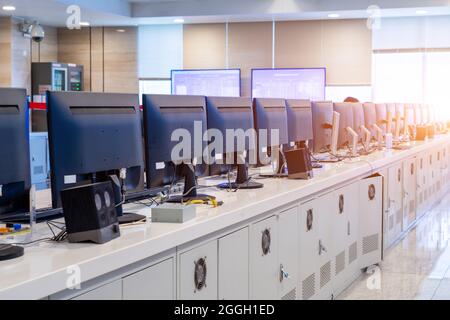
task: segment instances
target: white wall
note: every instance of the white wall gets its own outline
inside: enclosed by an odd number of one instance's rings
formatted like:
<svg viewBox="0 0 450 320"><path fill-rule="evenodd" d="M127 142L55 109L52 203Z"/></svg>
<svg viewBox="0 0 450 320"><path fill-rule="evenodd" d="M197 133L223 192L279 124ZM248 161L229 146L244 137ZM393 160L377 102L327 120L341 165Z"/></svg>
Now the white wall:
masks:
<svg viewBox="0 0 450 320"><path fill-rule="evenodd" d="M183 25L153 25L151 26L141 26L138 30L138 58L139 78L170 78L170 71L174 69L183 69Z"/></svg>

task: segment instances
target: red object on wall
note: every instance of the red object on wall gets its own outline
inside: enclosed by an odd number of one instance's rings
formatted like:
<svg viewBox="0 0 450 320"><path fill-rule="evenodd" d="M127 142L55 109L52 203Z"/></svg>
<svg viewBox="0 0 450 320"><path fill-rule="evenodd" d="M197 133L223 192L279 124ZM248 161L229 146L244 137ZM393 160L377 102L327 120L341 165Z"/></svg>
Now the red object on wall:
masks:
<svg viewBox="0 0 450 320"><path fill-rule="evenodd" d="M31 109L46 110L47 108L46 103L40 103L30 102L29 104L29 108Z"/></svg>

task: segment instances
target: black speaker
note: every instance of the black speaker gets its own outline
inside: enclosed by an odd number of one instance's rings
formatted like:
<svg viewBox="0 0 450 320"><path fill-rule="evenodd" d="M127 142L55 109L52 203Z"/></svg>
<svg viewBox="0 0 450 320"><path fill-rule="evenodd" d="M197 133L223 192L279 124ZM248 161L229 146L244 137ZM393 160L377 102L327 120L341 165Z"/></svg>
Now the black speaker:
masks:
<svg viewBox="0 0 450 320"><path fill-rule="evenodd" d="M120 232L116 208L116 204L114 192L111 181L107 181L68 189L61 191L61 198L68 236L69 242L82 242L89 241L102 244L107 242L120 236Z"/></svg>
<svg viewBox="0 0 450 320"><path fill-rule="evenodd" d="M309 179L313 177L313 169L310 155L309 151L306 147L304 148L296 149L285 152L286 159L288 171L288 179Z"/></svg>

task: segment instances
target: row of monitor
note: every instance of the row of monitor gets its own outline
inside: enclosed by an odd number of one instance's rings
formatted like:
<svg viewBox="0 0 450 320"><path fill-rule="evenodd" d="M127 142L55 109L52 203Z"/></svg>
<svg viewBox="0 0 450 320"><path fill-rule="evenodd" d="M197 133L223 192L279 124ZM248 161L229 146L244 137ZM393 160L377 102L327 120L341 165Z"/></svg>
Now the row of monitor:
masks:
<svg viewBox="0 0 450 320"><path fill-rule="evenodd" d="M325 99L326 74L326 68L281 68L276 69L252 69L252 74L251 78L252 86L252 97L257 98L271 98L308 99L314 101L321 101ZM237 97L241 96L241 69L218 69L216 70L172 70L171 74L172 90L172 94L181 95L196 95L230 97Z"/></svg>
<svg viewBox="0 0 450 320"><path fill-rule="evenodd" d="M194 139L190 141L193 153L188 157L181 155L175 160L172 151L178 141L172 141L172 132L183 127L194 137L197 129L195 123L200 123L201 138L207 129L218 129L227 140L226 129L244 129L267 130L267 145L246 143L240 146L233 137L234 152L240 152L274 146L275 142L270 139L270 129L279 130L279 139L276 143L292 147L298 142L314 140L315 152L331 146L331 125L334 111L341 113L339 128L353 127L357 132L361 123L370 128L372 123L385 124L388 111L393 105L357 104L334 104L330 102L311 102L307 100L262 99L168 95L143 95L143 113L139 105L139 96L131 94L95 93L79 92L47 92L47 110L51 171L53 208L60 208L60 191L71 187L108 180L113 176L121 177L123 189L129 194L146 189L150 190L170 185L181 179L185 179L185 197L196 197L196 176L216 175L226 173L231 167L222 165L210 166L206 165L190 166L188 162L204 156L203 151L209 142L202 140L202 148L196 148ZM8 213L26 211L30 184L28 112L25 89L0 89L0 215ZM339 130L339 147L348 142L345 131ZM238 166L241 179L247 179L246 166ZM414 112L412 119L416 124L426 120L418 117L419 112ZM223 145L230 145L230 141L224 141ZM418 110L419 106L413 106L413 110Z"/></svg>

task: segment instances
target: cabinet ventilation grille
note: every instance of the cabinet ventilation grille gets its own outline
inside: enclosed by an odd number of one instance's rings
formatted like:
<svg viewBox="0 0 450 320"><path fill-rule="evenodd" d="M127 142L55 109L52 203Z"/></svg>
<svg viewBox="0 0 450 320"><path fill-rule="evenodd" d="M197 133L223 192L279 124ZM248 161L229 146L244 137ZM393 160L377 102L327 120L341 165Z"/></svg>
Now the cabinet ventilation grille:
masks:
<svg viewBox="0 0 450 320"><path fill-rule="evenodd" d="M330 282L331 278L331 262L328 262L321 267L320 272L320 288L322 288Z"/></svg>
<svg viewBox="0 0 450 320"><path fill-rule="evenodd" d="M379 237L379 234L373 234L375 235L368 236L363 238L363 255L376 251L379 249L378 241Z"/></svg>
<svg viewBox="0 0 450 320"><path fill-rule="evenodd" d="M44 172L44 167L42 166L34 166L33 169L34 176L35 175L43 174Z"/></svg>
<svg viewBox="0 0 450 320"><path fill-rule="evenodd" d="M296 288L295 288L292 290L284 296L283 295L282 300L286 301L289 300L296 300Z"/></svg>
<svg viewBox="0 0 450 320"><path fill-rule="evenodd" d="M340 253L340 254L336 256L335 263L335 275L337 275L342 272L345 268L345 249L344 251Z"/></svg>
<svg viewBox="0 0 450 320"><path fill-rule="evenodd" d="M303 300L307 300L314 296L315 294L315 274L311 274L311 275L304 280L303 279L302 286L302 298Z"/></svg>
<svg viewBox="0 0 450 320"><path fill-rule="evenodd" d="M349 248L349 264L353 263L357 258L357 242L355 241Z"/></svg>

